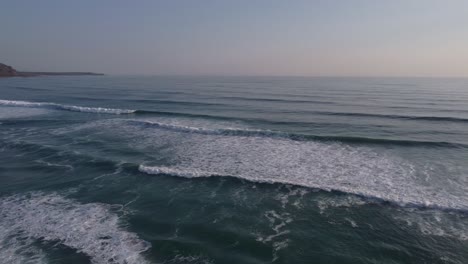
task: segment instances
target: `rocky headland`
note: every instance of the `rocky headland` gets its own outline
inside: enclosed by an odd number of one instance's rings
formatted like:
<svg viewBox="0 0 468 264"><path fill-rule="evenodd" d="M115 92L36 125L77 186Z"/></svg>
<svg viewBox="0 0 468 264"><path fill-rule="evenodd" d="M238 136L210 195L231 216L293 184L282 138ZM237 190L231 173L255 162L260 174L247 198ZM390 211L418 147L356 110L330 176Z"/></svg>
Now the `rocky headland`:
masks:
<svg viewBox="0 0 468 264"><path fill-rule="evenodd" d="M89 75L105 75L100 73L86 72L28 72L18 71L11 66L1 63L0 64L0 78L5 77L24 77L43 76L47 75L60 76L67 76L72 75L70 76Z"/></svg>

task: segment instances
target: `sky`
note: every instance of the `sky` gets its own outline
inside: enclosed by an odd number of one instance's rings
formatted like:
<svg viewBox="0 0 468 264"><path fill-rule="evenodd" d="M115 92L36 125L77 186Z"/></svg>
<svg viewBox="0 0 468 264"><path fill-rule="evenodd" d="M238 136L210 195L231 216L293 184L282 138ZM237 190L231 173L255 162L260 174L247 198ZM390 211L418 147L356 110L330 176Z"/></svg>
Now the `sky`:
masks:
<svg viewBox="0 0 468 264"><path fill-rule="evenodd" d="M0 61L21 70L36 71L91 71L112 74L173 75L248 75L301 76L468 76L468 1L464 0L288 0L169 0L165 1L151 0L130 1L118 0L82 0L78 1L54 0L0 0Z"/></svg>

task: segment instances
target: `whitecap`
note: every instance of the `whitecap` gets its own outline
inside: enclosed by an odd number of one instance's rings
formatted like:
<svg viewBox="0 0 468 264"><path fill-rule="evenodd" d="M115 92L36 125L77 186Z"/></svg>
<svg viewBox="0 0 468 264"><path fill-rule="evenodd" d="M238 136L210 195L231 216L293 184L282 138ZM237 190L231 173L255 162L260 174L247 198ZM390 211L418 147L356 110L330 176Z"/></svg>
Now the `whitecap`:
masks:
<svg viewBox="0 0 468 264"><path fill-rule="evenodd" d="M2 243L8 243L10 248L15 251L21 250L18 243L9 243L8 239L17 238L21 240L25 240L58 242L85 254L90 258L93 263L124 263L128 264L135 263L147 263L141 253L149 249L150 245L135 234L122 228L119 216L112 210L110 205L98 203L91 203L83 204L56 194L45 194L41 192L34 192L28 194L8 196L0 199L0 225L3 229L0 238ZM17 256L16 260L22 263L21 256ZM9 254L4 252L0 251L0 254Z"/></svg>

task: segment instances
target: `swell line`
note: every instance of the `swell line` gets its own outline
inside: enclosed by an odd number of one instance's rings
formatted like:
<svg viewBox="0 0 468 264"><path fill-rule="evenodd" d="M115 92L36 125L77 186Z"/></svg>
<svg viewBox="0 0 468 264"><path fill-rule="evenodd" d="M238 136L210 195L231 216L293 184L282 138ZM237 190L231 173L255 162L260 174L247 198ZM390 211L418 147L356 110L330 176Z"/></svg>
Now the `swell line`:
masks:
<svg viewBox="0 0 468 264"><path fill-rule="evenodd" d="M339 112L317 111L307 111L307 113L322 115L337 116L365 117L378 118L396 119L405 120L428 121L457 122L468 123L468 118L459 117L437 116L420 116L398 115L379 114L361 113ZM144 110L137 110L133 113L140 115L158 114L163 115L183 116L198 117L214 118L219 119L231 119L229 118L221 118L217 116L209 115L194 114L171 112L160 111Z"/></svg>
<svg viewBox="0 0 468 264"><path fill-rule="evenodd" d="M70 111L77 112L92 113L115 114L130 114L135 112L135 110L125 109L121 109L98 107L87 107L70 105L66 105L48 102L31 102L27 101L5 100L0 100L0 106L26 107L35 108L45 108L49 109Z"/></svg>
<svg viewBox="0 0 468 264"><path fill-rule="evenodd" d="M346 113L342 112L338 112L316 111L311 111L314 113L326 115L341 116L367 117L387 118L392 119L398 119L415 120L436 121L440 121L463 122L468 122L468 118L459 117L427 116L419 116L397 115L380 114L360 113L354 113L350 112Z"/></svg>
<svg viewBox="0 0 468 264"><path fill-rule="evenodd" d="M216 116L194 115L190 114L147 110L122 109L101 107L90 107L70 105L61 104L49 102L35 102L12 100L0 100L0 106L14 106L19 107L42 108L77 112L92 113L115 114L136 114L141 115L154 114L173 115L177 116L181 115L196 116L201 116L213 118L217 118ZM310 113L318 114L322 115L341 116L366 117L412 120L436 121L457 122L468 122L468 118L459 117L437 116L418 116L396 115L380 114L340 112L316 111L310 111Z"/></svg>
<svg viewBox="0 0 468 264"><path fill-rule="evenodd" d="M372 144L410 146L446 147L453 148L468 148L468 145L460 143L438 141L426 141L404 140L385 139L381 138L354 137L348 136L332 136L310 135L267 130L253 129L225 128L212 129L208 128L177 125L153 121L137 120L128 120L127 122L131 124L183 133L190 133L206 135L238 136L249 137L262 137L283 138L298 141L327 141L340 142L353 144Z"/></svg>

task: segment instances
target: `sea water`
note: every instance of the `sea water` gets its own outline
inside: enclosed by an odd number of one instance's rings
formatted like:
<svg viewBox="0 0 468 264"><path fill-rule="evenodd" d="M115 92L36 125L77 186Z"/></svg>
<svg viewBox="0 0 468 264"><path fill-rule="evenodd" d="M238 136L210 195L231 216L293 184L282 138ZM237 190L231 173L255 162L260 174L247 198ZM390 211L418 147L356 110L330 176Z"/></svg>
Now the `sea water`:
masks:
<svg viewBox="0 0 468 264"><path fill-rule="evenodd" d="M290 77L226 77L65 76L0 79L0 263L468 263L468 79L418 78L320 78Z"/></svg>

